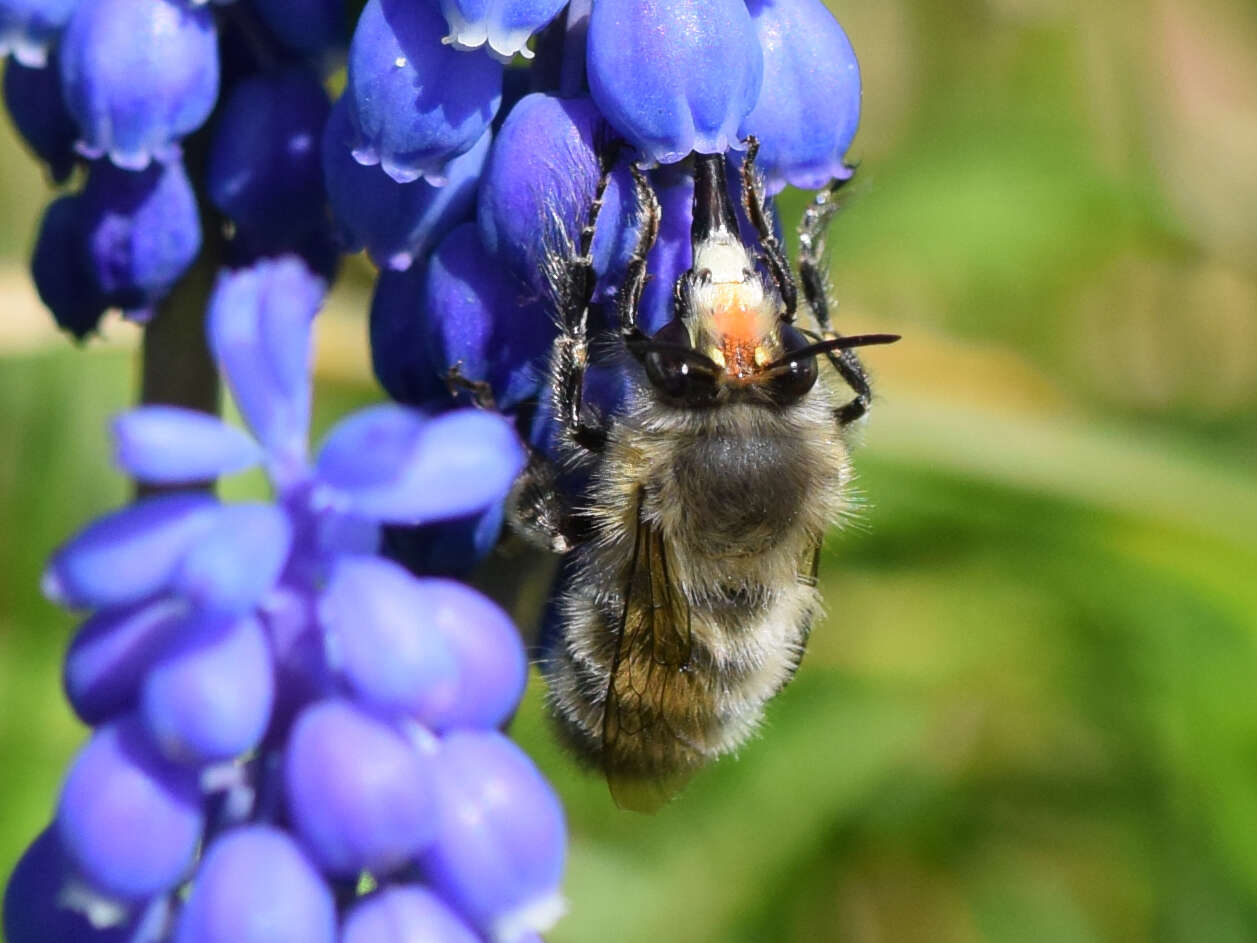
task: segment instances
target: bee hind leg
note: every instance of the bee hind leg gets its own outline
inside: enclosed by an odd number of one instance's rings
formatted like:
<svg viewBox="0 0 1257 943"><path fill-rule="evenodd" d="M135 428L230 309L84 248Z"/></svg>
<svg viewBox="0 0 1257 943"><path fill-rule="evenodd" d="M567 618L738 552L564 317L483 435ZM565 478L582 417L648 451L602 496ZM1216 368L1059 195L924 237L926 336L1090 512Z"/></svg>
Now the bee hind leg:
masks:
<svg viewBox="0 0 1257 943"><path fill-rule="evenodd" d="M829 224L839 207L837 196L845 180L834 180L814 197L805 211L798 230L799 246L798 264L804 297L813 314L822 338L829 339L842 336L832 326L825 276L826 236ZM867 372L854 349L826 352L829 361L855 395L849 402L835 410L835 418L839 425L846 425L859 419L868 412L873 397Z"/></svg>

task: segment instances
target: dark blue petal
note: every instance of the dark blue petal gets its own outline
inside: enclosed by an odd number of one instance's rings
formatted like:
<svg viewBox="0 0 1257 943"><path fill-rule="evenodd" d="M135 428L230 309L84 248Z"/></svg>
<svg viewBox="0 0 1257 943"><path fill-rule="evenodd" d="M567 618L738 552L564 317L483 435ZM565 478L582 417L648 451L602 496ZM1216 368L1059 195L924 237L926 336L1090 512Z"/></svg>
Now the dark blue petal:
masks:
<svg viewBox="0 0 1257 943"><path fill-rule="evenodd" d="M187 551L172 577L171 589L200 605L223 612L240 613L252 608L273 588L287 560L293 537L292 529L284 512L273 504L229 504L218 509L212 526L202 533Z"/></svg>
<svg viewBox="0 0 1257 943"><path fill-rule="evenodd" d="M432 601L423 584L394 562L373 557L343 557L336 563L319 603L319 619L324 628L331 661L361 702L379 710L404 712L426 724L456 697L459 686L458 665L451 645L427 617Z"/></svg>
<svg viewBox="0 0 1257 943"><path fill-rule="evenodd" d="M497 501L483 511L436 523L414 527L387 527L384 532L385 552L414 572L465 576L494 549L500 537L504 521L504 501Z"/></svg>
<svg viewBox="0 0 1257 943"><path fill-rule="evenodd" d="M1 0L0 5L0 58L11 54L19 64L31 68L42 68L48 63L50 50L81 0Z"/></svg>
<svg viewBox="0 0 1257 943"><path fill-rule="evenodd" d="M484 250L475 225L469 221L451 232L436 250L429 265L422 315L426 325L425 350L437 373L443 375L456 365L466 380L488 383L498 408L507 411L538 392L546 377L546 360L558 328L547 308L538 302L525 303L521 286Z"/></svg>
<svg viewBox="0 0 1257 943"><path fill-rule="evenodd" d="M485 47L504 62L508 62L517 54L522 54L527 59L533 56L526 46L529 37L551 21L566 4L567 0L441 0L441 8L449 26L449 41L456 49L469 50Z"/></svg>
<svg viewBox="0 0 1257 943"><path fill-rule="evenodd" d="M317 78L310 71L296 67L247 79L237 84L220 108L213 130L206 175L208 194L217 208L258 240L285 245L319 226L325 218L323 179L319 147L329 108L328 98Z"/></svg>
<svg viewBox="0 0 1257 943"><path fill-rule="evenodd" d="M591 13L587 50L588 77L592 96L610 123L638 149L644 162L673 163L693 152L720 153L738 144L738 126L754 106L759 94L764 64L744 0L597 0Z"/></svg>
<svg viewBox="0 0 1257 943"><path fill-rule="evenodd" d="M4 69L3 90L4 101L18 130L37 156L48 163L50 175L56 183L63 182L74 168L77 156L74 147L78 134L77 126L65 106L62 95L60 73L54 59L46 68L30 68L17 61L9 62ZM5 3L0 2L0 21L3 21Z"/></svg>
<svg viewBox="0 0 1257 943"><path fill-rule="evenodd" d="M444 738L435 766L440 826L434 843L420 859L425 873L435 890L467 917L482 933L495 940L516 941L530 931L546 931L563 911L559 890L565 859L565 827L561 807L551 788L517 746L497 732L458 731Z"/></svg>
<svg viewBox="0 0 1257 943"><path fill-rule="evenodd" d="M55 552L42 581L45 594L54 601L72 607L103 607L130 604L154 595L167 588L188 549L213 526L220 507L215 499L205 494L174 494L147 499L96 520Z"/></svg>
<svg viewBox="0 0 1257 943"><path fill-rule="evenodd" d="M279 743L285 742L290 724L298 712L311 702L320 699L333 689L336 679L327 663L322 629L315 616L315 601L309 591L288 586L270 595L262 612L262 617L272 649L276 672L276 697L268 741Z"/></svg>
<svg viewBox="0 0 1257 943"><path fill-rule="evenodd" d="M94 889L127 900L141 900L174 887L184 876L192 861L203 827L201 797L194 771L172 765L157 753L136 720L130 717L99 728L75 759L62 789L57 812L58 834L69 857Z"/></svg>
<svg viewBox="0 0 1257 943"><path fill-rule="evenodd" d="M116 461L120 468L138 480L152 483L173 484L202 482L251 467L261 460L262 454L256 443L241 431L226 424L216 417L197 411L177 407L156 405L137 408L115 418L112 425Z"/></svg>
<svg viewBox="0 0 1257 943"><path fill-rule="evenodd" d="M97 725L136 706L140 683L156 655L183 624L187 614L187 605L179 600L162 598L129 606L102 610L86 621L74 636L63 664L63 684L70 704L85 723Z"/></svg>
<svg viewBox="0 0 1257 943"><path fill-rule="evenodd" d="M317 460L317 473L321 483L319 499L335 507L387 523L414 523L450 519L481 509L504 495L523 466L523 449L511 424L500 415L478 410L460 410L430 419L400 406L382 405L365 409L338 424L328 435Z"/></svg>
<svg viewBox="0 0 1257 943"><path fill-rule="evenodd" d="M201 226L195 196L180 160L164 164L154 164L139 172L121 170L105 160L93 163L83 195L88 259L98 285L111 305L122 307L141 321L151 314L151 306L162 299L195 258L201 247Z"/></svg>
<svg viewBox="0 0 1257 943"><path fill-rule="evenodd" d="M489 126L501 101L502 65L483 52L461 53L442 42L446 25L435 5L425 0L368 0L356 28L349 52L347 98L357 136L352 149L360 164L380 164L388 175L400 183L424 177L437 184L446 176L445 166L451 158L471 148Z"/></svg>
<svg viewBox="0 0 1257 943"><path fill-rule="evenodd" d="M446 184L435 187L422 179L400 184L374 166L363 166L351 154L353 136L345 97L334 106L323 139L323 163L331 206L350 246L364 246L379 267L403 271L426 254L452 226L468 216L474 204L477 184L489 150L491 139L486 133L466 152L452 159L446 167Z"/></svg>
<svg viewBox="0 0 1257 943"><path fill-rule="evenodd" d="M345 918L340 943L479 943L480 938L430 890L419 885L392 885L356 902Z"/></svg>
<svg viewBox="0 0 1257 943"><path fill-rule="evenodd" d="M346 32L344 0L253 0L253 5L279 40L295 51L311 55L323 53L343 45Z"/></svg>
<svg viewBox="0 0 1257 943"><path fill-rule="evenodd" d="M238 619L198 614L186 620L157 656L142 683L141 712L150 736L169 760L202 765L235 757L256 748L268 726L274 694L274 675L268 642L258 621L252 616Z"/></svg>
<svg viewBox="0 0 1257 943"><path fill-rule="evenodd" d="M118 915L119 923L98 927L85 914L66 905L61 899L63 888L73 875L55 828L49 827L44 830L26 850L11 874L4 895L3 920L3 938L10 943L129 943L135 928L135 920L121 911Z"/></svg>
<svg viewBox="0 0 1257 943"><path fill-rule="evenodd" d="M377 280L370 310L370 343L373 369L380 384L392 399L410 405L418 406L433 401L445 401L448 397L447 387L426 350L427 320L421 308L426 281L426 266L415 264L405 271L382 271Z"/></svg>
<svg viewBox="0 0 1257 943"><path fill-rule="evenodd" d="M403 865L430 842L436 827L432 789L431 760L390 727L347 700L327 700L307 708L295 722L285 756L284 785L292 825L323 871L350 879L367 869L382 878Z"/></svg>
<svg viewBox="0 0 1257 943"><path fill-rule="evenodd" d="M310 404L311 323L325 292L326 284L295 257L258 261L253 267L220 275L209 304L208 329L211 350L226 378L241 414L270 455L272 474L278 477L282 486L301 473L305 456Z"/></svg>
<svg viewBox="0 0 1257 943"><path fill-rule="evenodd" d="M331 891L303 851L289 835L269 825L250 825L224 832L210 846L200 866L175 931L174 943L330 943L337 940L335 902Z"/></svg>
<svg viewBox="0 0 1257 943"><path fill-rule="evenodd" d="M755 135L760 143L758 166L764 171L768 192L775 193L787 183L804 189L817 189L833 178L846 179L852 172L843 159L857 128L860 109L861 83L856 56L844 31L821 0L746 0L764 55L764 80L759 102L741 126L741 135Z"/></svg>
<svg viewBox="0 0 1257 943"><path fill-rule="evenodd" d="M102 315L109 304L98 285L87 252L87 213L83 198L79 195L60 197L50 204L42 220L31 263L33 279L41 299L53 314L58 325L81 340L96 329Z"/></svg>
<svg viewBox="0 0 1257 943"><path fill-rule="evenodd" d="M581 229L586 225L601 173L601 152L614 145L614 134L589 98L566 99L534 93L521 99L510 112L497 135L486 167L478 201L478 222L483 243L536 298L548 296L543 264L547 253L567 254L578 245ZM632 191L626 168L622 167L609 180L592 247L595 267L600 276L619 274L633 248L622 201Z"/></svg>
<svg viewBox="0 0 1257 943"><path fill-rule="evenodd" d="M174 154L177 140L200 127L209 115L218 96L219 69L216 29L208 7L191 7L180 0L86 0L78 6L65 31L60 49L62 79L67 106L79 125L83 152L94 158L107 154L120 168L143 169L153 157L163 161Z"/></svg>
<svg viewBox="0 0 1257 943"><path fill-rule="evenodd" d="M647 269L651 277L646 283L639 308L639 326L648 334L652 334L674 317L674 286L678 278L690 267L692 259L691 229L693 189L693 176L668 168L663 168L652 173L652 179L661 209L660 227L657 239L648 256Z"/></svg>

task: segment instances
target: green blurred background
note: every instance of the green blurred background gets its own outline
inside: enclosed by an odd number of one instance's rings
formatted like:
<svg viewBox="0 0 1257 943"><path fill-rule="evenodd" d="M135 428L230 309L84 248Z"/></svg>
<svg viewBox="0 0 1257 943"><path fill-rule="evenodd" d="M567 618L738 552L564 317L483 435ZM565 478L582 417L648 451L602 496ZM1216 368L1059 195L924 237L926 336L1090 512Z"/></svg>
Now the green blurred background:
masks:
<svg viewBox="0 0 1257 943"><path fill-rule="evenodd" d="M881 396L856 459L864 511L828 543L821 573L829 609L796 681L770 708L762 736L652 818L615 810L602 783L579 774L550 740L534 683L514 731L562 792L571 820L570 911L552 941L667 941L1257 941L1257 181L1257 8L1239 0L886 0L844 3L835 7L861 58L866 89L854 193L830 240L843 329L901 331L904 342L867 353ZM58 662L73 623L38 596L40 564L60 538L128 494L108 465L104 421L134 399L136 331L117 323L81 350L55 335L23 269L47 187L6 126L0 133L0 761L0 876L49 817L64 764L84 735L60 699ZM320 323L318 425L379 396L366 368L364 310L369 275L357 267ZM802 197L784 203L796 219Z"/></svg>

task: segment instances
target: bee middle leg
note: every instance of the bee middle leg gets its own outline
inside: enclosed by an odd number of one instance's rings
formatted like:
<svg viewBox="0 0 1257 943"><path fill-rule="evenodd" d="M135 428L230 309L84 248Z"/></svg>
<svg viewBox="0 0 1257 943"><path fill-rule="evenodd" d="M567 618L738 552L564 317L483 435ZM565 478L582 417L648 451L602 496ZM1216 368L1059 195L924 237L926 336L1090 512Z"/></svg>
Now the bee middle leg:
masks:
<svg viewBox="0 0 1257 943"><path fill-rule="evenodd" d="M832 326L825 277L826 236L829 224L839 207L837 196L845 180L834 180L815 196L805 211L798 230L799 244L798 265L804 296L823 338L830 339L842 336ZM846 425L859 419L867 413L872 399L872 391L867 373L856 352L851 349L826 352L830 362L855 395L849 402L835 410L835 417L839 425Z"/></svg>

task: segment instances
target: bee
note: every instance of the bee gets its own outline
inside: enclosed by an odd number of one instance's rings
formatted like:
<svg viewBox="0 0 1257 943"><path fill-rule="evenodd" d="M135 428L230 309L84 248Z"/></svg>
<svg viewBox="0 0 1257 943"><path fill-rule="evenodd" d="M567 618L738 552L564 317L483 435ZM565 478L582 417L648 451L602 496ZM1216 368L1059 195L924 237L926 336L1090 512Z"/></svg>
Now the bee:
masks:
<svg viewBox="0 0 1257 943"><path fill-rule="evenodd" d="M637 242L614 300L615 346L626 381L624 401L613 413L603 414L584 399L594 281L590 248L609 168L605 171L577 249L551 257L546 267L560 326L550 361L549 385L562 462L587 469L588 483L577 497L561 495L556 467L535 456L508 499L508 515L519 533L563 555L551 612L556 629L539 662L562 736L581 758L602 769L621 807L650 811L665 802L702 766L742 745L757 727L767 703L796 673L809 632L822 607L816 576L822 536L847 508L851 475L845 429L868 411L871 388L854 348L898 340L894 334L840 336L831 325L821 265L838 183L832 184L809 205L799 229L799 276L815 331L797 325L798 286L779 240L754 162L757 146L751 138L740 172L741 203L758 239L748 244L741 236L722 155L692 155L694 188L691 236L692 264L674 283L674 317L650 337L638 327L638 307L648 274L646 260L660 227L660 205L645 174L633 167ZM825 357L853 393L849 399L819 380L819 357Z"/></svg>

